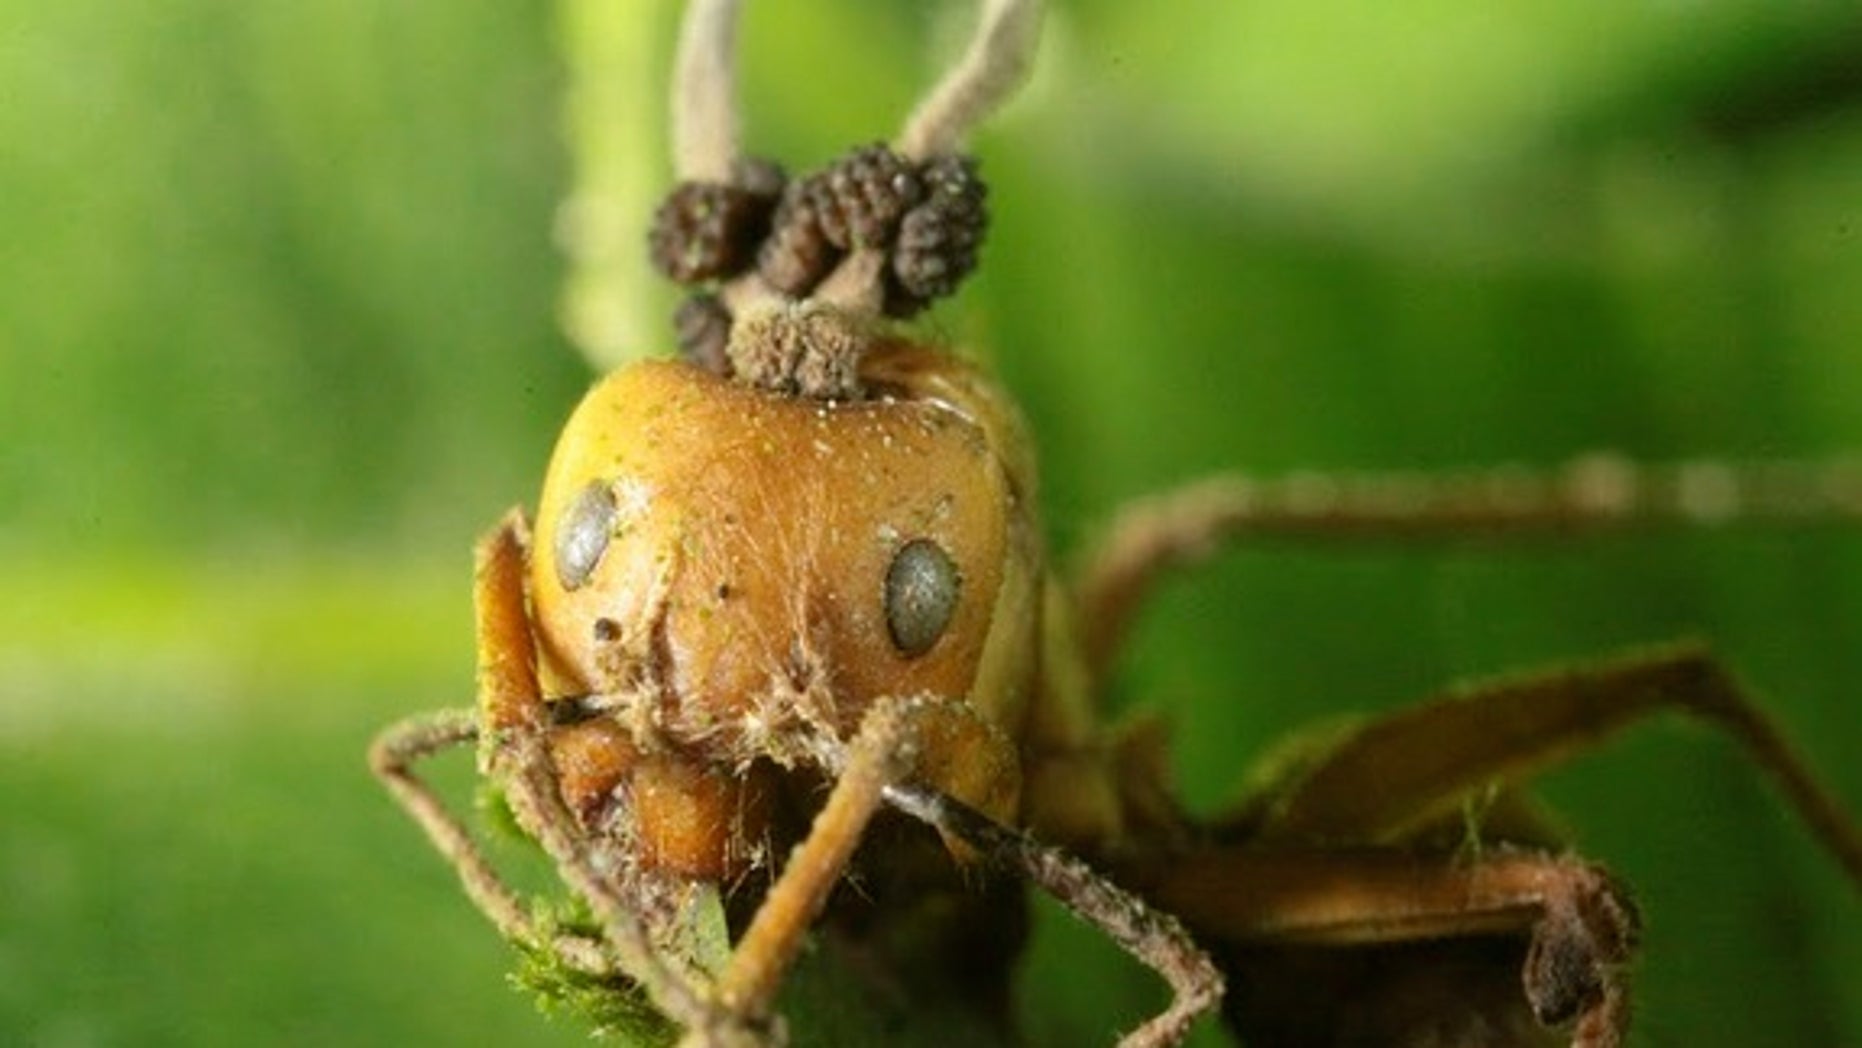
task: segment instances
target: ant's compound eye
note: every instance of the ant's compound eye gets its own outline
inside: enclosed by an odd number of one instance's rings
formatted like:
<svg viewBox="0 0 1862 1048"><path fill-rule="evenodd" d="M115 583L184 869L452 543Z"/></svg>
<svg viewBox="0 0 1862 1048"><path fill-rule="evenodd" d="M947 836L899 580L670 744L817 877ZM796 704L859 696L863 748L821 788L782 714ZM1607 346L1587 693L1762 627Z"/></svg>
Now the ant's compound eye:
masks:
<svg viewBox="0 0 1862 1048"><path fill-rule="evenodd" d="M947 553L931 539L916 539L900 548L889 567L885 581L884 599L889 635L898 652L908 657L915 657L928 651L944 632L952 617L958 601L961 580L956 566Z"/></svg>
<svg viewBox="0 0 1862 1048"><path fill-rule="evenodd" d="M558 522L554 538L555 561L558 578L565 590L573 590L585 583L597 566L609 543L617 514L617 505L610 485L605 480L590 481L566 508Z"/></svg>

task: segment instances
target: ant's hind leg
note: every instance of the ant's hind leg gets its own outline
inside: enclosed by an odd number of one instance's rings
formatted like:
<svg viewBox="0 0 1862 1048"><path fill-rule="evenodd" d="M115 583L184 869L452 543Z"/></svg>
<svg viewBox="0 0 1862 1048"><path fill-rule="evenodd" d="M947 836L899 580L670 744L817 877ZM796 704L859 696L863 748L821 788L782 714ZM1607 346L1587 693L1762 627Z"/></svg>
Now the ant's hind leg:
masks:
<svg viewBox="0 0 1862 1048"><path fill-rule="evenodd" d="M1366 723L1337 745L1278 796L1258 834L1264 839L1388 842L1452 812L1463 799L1496 783L1517 783L1593 747L1620 730L1665 709L1686 713L1727 730L1777 785L1820 844L1862 887L1862 831L1731 673L1698 644L1679 644L1583 665L1469 686L1443 697Z"/></svg>
<svg viewBox="0 0 1862 1048"><path fill-rule="evenodd" d="M1555 1044L1552 1028L1568 1026L1571 1048L1618 1048L1630 1021L1629 963L1637 944L1640 923L1631 899L1604 870L1575 858L1531 849L1496 848L1471 864L1402 847L1268 846L1250 845L1207 848L1131 863L1123 871L1152 898L1228 950L1243 994L1237 1012L1259 1028L1242 1032L1263 1043L1294 1044L1344 1039L1354 1043L1497 1043L1496 1030L1508 1030L1503 1043ZM1335 984L1300 962L1387 948L1492 944L1519 940L1517 977L1495 979L1484 961L1474 969L1450 967L1447 985L1436 985L1413 953L1396 972L1398 991L1441 998L1441 1009L1419 1015L1410 1001L1390 998L1384 979ZM1445 1031L1463 1029L1466 1041Z"/></svg>
<svg viewBox="0 0 1862 1048"><path fill-rule="evenodd" d="M1081 629L1091 667L1100 672L1110 665L1142 600L1167 571L1205 559L1232 542L1263 539L1430 542L1554 536L1655 526L1704 526L1748 521L1785 525L1854 520L1862 516L1862 462L1852 459L1644 464L1613 454L1596 452L1547 470L1510 465L1474 470L1353 474L1297 473L1266 481L1233 474L1213 476L1124 506L1082 564L1077 587Z"/></svg>

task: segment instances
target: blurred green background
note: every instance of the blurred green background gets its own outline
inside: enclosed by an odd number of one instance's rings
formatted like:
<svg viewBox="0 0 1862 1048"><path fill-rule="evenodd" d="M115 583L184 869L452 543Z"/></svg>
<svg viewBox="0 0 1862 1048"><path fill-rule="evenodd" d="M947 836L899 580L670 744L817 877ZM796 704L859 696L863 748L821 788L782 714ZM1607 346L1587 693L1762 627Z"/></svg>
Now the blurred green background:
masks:
<svg viewBox="0 0 1862 1048"><path fill-rule="evenodd" d="M531 499L555 429L590 375L556 323L566 274L555 232L577 230L616 346L664 345L663 300L636 278L637 242L591 235L638 226L665 180L659 95L675 14L666 0L61 3L0 2L0 981L0 1043L37 1045L580 1042L501 984L511 958L361 766L368 735L402 713L469 700L469 544L506 506ZM998 216L983 275L928 326L987 355L1026 404L1044 452L1049 531L1064 555L1123 499L1210 471L1546 462L1604 446L1646 457L1816 455L1862 447L1862 13L1852 1L1194 0L1168 5L1056 1L1036 83L979 141ZM1196 805L1219 805L1252 752L1307 717L1405 702L1456 678L1691 634L1707 637L1750 677L1852 807L1862 807L1862 532L1686 533L1501 550L1251 548L1165 590L1118 677L1120 701L1167 709L1179 727L1179 773ZM1636 884L1648 918L1637 1042L1644 1045L1862 1044L1862 907L1730 745L1698 728L1663 722L1550 779L1581 845ZM751 146L802 169L892 129L968 16L965 4L846 1L751 5L745 39ZM1154 1002L1156 987L1092 934L1046 919L1026 970L1026 1028L1043 1044L1099 1043ZM576 174L570 144L585 158L579 222L558 220Z"/></svg>

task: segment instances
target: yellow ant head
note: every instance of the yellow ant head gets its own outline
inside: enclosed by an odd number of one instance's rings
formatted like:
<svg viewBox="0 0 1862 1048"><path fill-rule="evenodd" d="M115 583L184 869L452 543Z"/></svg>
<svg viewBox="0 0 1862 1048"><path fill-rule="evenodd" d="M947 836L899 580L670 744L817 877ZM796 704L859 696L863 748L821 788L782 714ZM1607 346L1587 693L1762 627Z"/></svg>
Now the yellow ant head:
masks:
<svg viewBox="0 0 1862 1048"><path fill-rule="evenodd" d="M1004 395L945 352L884 343L861 366L866 398L841 404L767 392L681 363L641 362L612 373L586 395L559 439L540 498L530 570L532 611L546 683L555 694L610 694L656 705L651 723L671 739L727 759L763 755L786 698L807 692L824 699L840 733L849 733L874 697L928 695L969 703L985 722L1014 736L1032 684L1041 557L1031 518L1032 460L1019 422Z"/></svg>

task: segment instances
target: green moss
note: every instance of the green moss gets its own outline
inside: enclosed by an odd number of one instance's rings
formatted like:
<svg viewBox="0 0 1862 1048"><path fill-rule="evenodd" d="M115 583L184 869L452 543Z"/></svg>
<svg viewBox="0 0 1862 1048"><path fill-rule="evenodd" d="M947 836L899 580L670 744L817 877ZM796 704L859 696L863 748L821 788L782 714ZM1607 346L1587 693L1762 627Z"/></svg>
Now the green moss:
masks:
<svg viewBox="0 0 1862 1048"><path fill-rule="evenodd" d="M540 1011L553 1019L561 1018L586 1025L594 1036L641 1048L657 1048L674 1043L678 1029L655 1009L638 983L619 975L594 975L566 965L554 952L517 943L519 962L510 977L513 985L534 997ZM545 903L538 906L538 925L551 933L568 932L598 934L598 927L579 900L573 903Z"/></svg>

